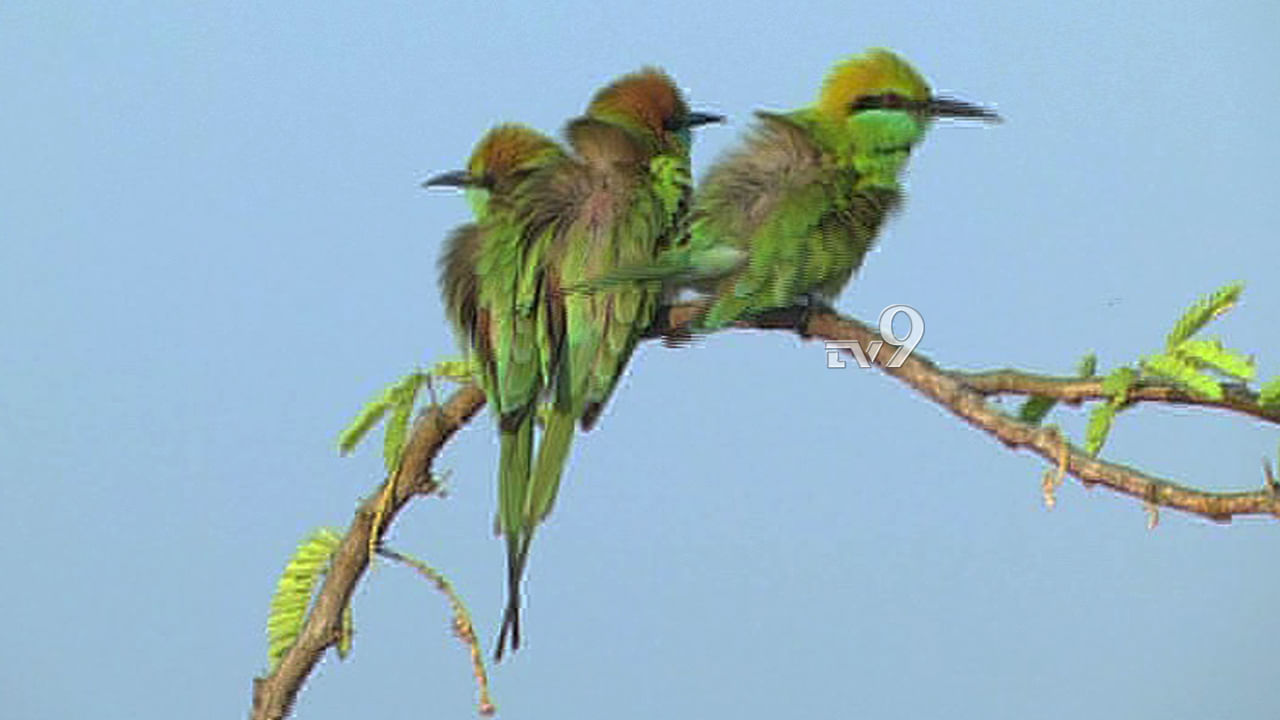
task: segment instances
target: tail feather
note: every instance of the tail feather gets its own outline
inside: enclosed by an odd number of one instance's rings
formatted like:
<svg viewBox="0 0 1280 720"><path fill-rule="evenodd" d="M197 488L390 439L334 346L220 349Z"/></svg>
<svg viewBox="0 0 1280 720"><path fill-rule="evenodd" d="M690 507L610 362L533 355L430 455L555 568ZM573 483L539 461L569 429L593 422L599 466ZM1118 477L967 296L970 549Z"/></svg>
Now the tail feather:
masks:
<svg viewBox="0 0 1280 720"><path fill-rule="evenodd" d="M521 547L531 529L526 523L524 508L530 487L534 422L532 412L527 412L513 428L501 430L499 481L499 509L497 526L506 539L508 558L508 614L511 618L509 624L505 617L494 659L501 659L510 632L511 649L517 649L520 643L518 615L511 615L510 607L519 608L519 591Z"/></svg>
<svg viewBox="0 0 1280 720"><path fill-rule="evenodd" d="M550 513L557 495L561 479L575 432L576 414L554 407L547 419L533 468L526 511L532 520L531 525L541 522Z"/></svg>
<svg viewBox="0 0 1280 720"><path fill-rule="evenodd" d="M520 588L527 562L529 549L537 525L550 513L557 494L561 477L573 439L576 419L573 413L553 408L546 421L535 462L520 504L521 531L518 536L509 532L507 536L508 552L508 599L494 655L495 660L501 660L508 647L514 652L520 645Z"/></svg>
<svg viewBox="0 0 1280 720"><path fill-rule="evenodd" d="M523 572L523 554L519 539L508 538L507 544L508 554L508 600L494 654L494 662L501 661L508 643L512 652L520 648L519 608L521 603L519 591L520 579ZM526 543L523 549L527 549Z"/></svg>
<svg viewBox="0 0 1280 720"><path fill-rule="evenodd" d="M508 602L506 606L494 656L495 662L501 660L507 647L513 652L519 649L521 640L520 627L520 612L521 606L519 588L527 562L532 532L514 546L508 544L508 579L509 587Z"/></svg>
<svg viewBox="0 0 1280 720"><path fill-rule="evenodd" d="M498 528L501 533L510 536L520 537L524 527L524 503L529 491L531 475L534 425L532 412L528 412L508 427L501 427L500 432L499 486L499 503Z"/></svg>

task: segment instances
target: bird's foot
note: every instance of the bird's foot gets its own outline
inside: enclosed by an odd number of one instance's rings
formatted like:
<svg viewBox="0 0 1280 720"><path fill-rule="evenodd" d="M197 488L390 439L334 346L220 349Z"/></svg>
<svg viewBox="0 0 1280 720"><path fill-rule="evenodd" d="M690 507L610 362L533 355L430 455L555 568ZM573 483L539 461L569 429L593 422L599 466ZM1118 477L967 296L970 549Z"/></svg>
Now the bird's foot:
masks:
<svg viewBox="0 0 1280 720"><path fill-rule="evenodd" d="M809 330L809 325L815 314L831 311L831 307L818 296L806 293L803 297L803 305L795 320L794 331L804 340L812 339L813 335Z"/></svg>

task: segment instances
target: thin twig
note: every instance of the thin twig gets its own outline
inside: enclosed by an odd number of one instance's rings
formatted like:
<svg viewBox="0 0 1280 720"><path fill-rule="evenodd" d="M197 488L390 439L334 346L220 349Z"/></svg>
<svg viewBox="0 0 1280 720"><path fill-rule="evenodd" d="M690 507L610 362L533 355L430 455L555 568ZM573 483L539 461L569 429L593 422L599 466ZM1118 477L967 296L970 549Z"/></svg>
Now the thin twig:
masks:
<svg viewBox="0 0 1280 720"><path fill-rule="evenodd" d="M488 677L477 635L469 612L452 585L442 573L423 562L386 547L381 547L378 552L385 557L397 561L414 569L435 585L447 598L453 614L453 627L456 635L468 648L474 676L478 687L478 710L481 715L491 716L495 710L489 691Z"/></svg>

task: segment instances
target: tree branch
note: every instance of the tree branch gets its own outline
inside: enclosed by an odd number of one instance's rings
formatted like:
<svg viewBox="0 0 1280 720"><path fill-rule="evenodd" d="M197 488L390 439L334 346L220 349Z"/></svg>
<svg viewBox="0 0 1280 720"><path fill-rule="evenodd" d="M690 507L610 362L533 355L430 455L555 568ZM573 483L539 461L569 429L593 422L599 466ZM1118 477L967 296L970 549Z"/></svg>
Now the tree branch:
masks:
<svg viewBox="0 0 1280 720"><path fill-rule="evenodd" d="M1040 395L1075 404L1091 400L1105 400L1100 380L1041 376L1011 370L972 372L943 370L922 354L914 353L898 368L889 368L884 353L869 359L885 372L1011 448L1027 448L1088 486L1101 485L1143 501L1150 508L1161 506L1178 509L1224 523L1238 515L1280 515L1280 490L1268 482L1255 491L1213 492L1192 488L1122 465L1099 460L1066 440L1056 429L1027 424L988 404L991 395ZM362 502L322 584L298 639L271 674L254 680L252 720L279 720L287 715L300 688L327 648L338 641L342 612L367 567L369 542L379 492ZM383 519L382 533L390 526L399 510L416 495L429 494L437 488L430 471L436 454L458 429L472 419L486 403L483 394L476 385L464 385L442 405L432 407L417 421L395 480L395 491ZM831 312L799 308L771 313L743 327L767 330L792 330L807 338L856 342L864 348L881 339L878 329ZM1171 385L1143 380L1130 390L1127 401L1220 408L1280 425L1280 411L1261 408L1254 393L1241 386L1228 386L1222 400L1203 400ZM680 342L688 338L681 331L699 308L693 303L669 308L650 335Z"/></svg>
<svg viewBox="0 0 1280 720"><path fill-rule="evenodd" d="M1099 484L1153 505L1178 509L1221 522L1228 522L1236 515L1270 515L1280 517L1280 498L1269 483L1254 491L1214 492L1195 489L1122 465L1099 460L1068 442L1054 429L1027 424L987 404L986 396L1002 392L1054 395L1053 388L1078 390L1074 381L1031 382L1035 376L1007 372L978 374L944 371L923 355L914 353L898 368L889 368L879 356L875 361L884 371L1010 447L1030 449L1050 463L1063 465L1065 471L1087 486ZM1143 401L1226 408L1272 421L1253 401L1251 407L1236 393L1219 402L1200 399L1165 385L1144 385ZM877 330L858 321L833 314L814 315L806 330L827 340L852 340L864 345L881 339ZM1099 387L1090 389L1092 396L1077 395L1072 400L1105 399ZM1243 402L1239 408L1232 404L1232 397Z"/></svg>
<svg viewBox="0 0 1280 720"><path fill-rule="evenodd" d="M1071 404L1092 400L1105 400L1109 398L1102 390L1102 378L1057 377L1032 374L1012 369L972 372L950 371L951 375L983 395L1040 395ZM1280 425L1280 408L1266 408L1260 405L1258 394L1239 383L1224 384L1224 397L1220 400L1210 400L1194 396L1178 386L1149 379L1141 379L1128 391L1126 405L1142 402L1175 405L1190 405L1223 409Z"/></svg>
<svg viewBox="0 0 1280 720"><path fill-rule="evenodd" d="M273 672L254 681L252 720L278 720L288 715L299 690L327 648L336 644L339 636L342 612L369 563L368 550L374 515L382 492L376 492L361 503L338 550L295 644L289 649ZM415 495L433 493L437 487L430 470L435 456L456 431L472 419L485 403L484 393L475 385L467 385L453 393L444 404L432 407L417 420L394 483L395 491L383 516L382 533L386 532L396 515Z"/></svg>

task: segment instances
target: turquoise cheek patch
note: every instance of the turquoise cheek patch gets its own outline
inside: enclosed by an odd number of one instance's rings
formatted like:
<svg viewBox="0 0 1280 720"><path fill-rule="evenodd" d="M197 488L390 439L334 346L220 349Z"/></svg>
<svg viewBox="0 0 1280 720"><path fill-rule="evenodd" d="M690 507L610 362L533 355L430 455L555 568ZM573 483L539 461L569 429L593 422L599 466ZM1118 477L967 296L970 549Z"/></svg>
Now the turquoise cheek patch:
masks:
<svg viewBox="0 0 1280 720"><path fill-rule="evenodd" d="M859 184L896 189L899 175L910 153L910 149L923 135L924 127L914 115L902 111L886 110L870 110L854 114L849 120L849 128L853 141L853 165L861 177Z"/></svg>
<svg viewBox="0 0 1280 720"><path fill-rule="evenodd" d="M881 149L897 148L914 144L920 139L924 131L923 126L913 114L897 110L868 110L851 115L848 122L850 132L860 147L870 151Z"/></svg>

